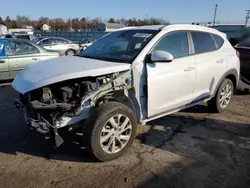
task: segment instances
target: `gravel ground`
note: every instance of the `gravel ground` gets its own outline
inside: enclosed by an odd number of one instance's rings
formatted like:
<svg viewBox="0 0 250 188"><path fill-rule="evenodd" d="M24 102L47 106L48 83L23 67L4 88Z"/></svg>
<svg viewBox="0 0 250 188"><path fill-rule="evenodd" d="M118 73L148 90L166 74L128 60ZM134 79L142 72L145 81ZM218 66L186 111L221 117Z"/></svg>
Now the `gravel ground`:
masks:
<svg viewBox="0 0 250 188"><path fill-rule="evenodd" d="M55 149L49 147L37 140L35 136L24 123L22 115L13 105L13 100L16 95L12 88L8 86L2 86L0 89L0 187L6 188L11 187L33 187L75 187L109 187L162 187L173 188L188 187L192 188L196 187L201 188L228 188L233 187L250 188L250 95L238 95L234 97L229 110L221 114L216 114L208 113L207 106L198 106L160 119L152 122L145 126L138 126L138 136L133 146L126 155L116 160L103 163L94 162L85 150L80 145L73 141L78 140L79 136L75 135L71 135L71 139L59 148Z"/></svg>

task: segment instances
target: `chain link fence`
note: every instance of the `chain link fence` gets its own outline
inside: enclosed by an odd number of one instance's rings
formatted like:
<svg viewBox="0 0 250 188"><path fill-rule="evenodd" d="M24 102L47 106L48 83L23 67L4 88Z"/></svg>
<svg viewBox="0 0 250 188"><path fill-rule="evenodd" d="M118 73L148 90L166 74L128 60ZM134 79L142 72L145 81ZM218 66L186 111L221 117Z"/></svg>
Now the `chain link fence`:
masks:
<svg viewBox="0 0 250 188"><path fill-rule="evenodd" d="M52 36L56 37L60 37L65 38L69 40L76 41L80 41L86 39L96 40L109 33L110 32L95 31L97 32L90 31L92 32L81 32L63 31L35 31L34 34L36 35L52 37Z"/></svg>

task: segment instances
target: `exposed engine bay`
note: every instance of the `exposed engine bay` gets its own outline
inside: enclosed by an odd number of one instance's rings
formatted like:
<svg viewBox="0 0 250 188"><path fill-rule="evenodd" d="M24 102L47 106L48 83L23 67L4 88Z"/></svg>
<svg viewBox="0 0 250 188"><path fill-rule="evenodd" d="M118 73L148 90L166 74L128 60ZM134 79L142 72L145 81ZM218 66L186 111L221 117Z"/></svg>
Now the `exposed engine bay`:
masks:
<svg viewBox="0 0 250 188"><path fill-rule="evenodd" d="M52 137L55 137L55 145L59 146L63 143L63 139L59 135L57 130L68 125L72 125L87 118L92 107L116 97L114 95L114 91L121 91L127 93L129 88L131 87L131 72L129 71L95 77L89 77L64 81L59 83L52 84L45 87L34 90L23 95L20 94L20 100L16 101L16 105L23 110L26 123L31 125L31 128L43 135L46 140Z"/></svg>

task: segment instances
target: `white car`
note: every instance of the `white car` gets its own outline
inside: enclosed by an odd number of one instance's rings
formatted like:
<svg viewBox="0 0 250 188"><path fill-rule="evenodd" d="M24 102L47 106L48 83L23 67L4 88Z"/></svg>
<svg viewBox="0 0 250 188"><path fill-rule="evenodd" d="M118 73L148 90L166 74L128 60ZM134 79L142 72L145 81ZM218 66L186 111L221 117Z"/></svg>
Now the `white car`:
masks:
<svg viewBox="0 0 250 188"><path fill-rule="evenodd" d="M89 39L85 39L81 41L80 42L80 46L82 50L84 50L89 47L89 46L93 44L94 40Z"/></svg>
<svg viewBox="0 0 250 188"><path fill-rule="evenodd" d="M191 25L171 25L167 26L148 26L128 28L113 32L97 41L81 53L81 57L61 57L33 64L17 75L12 85L16 91L20 93L20 98L15 104L23 110L26 122L38 133L47 139L54 138L56 146L62 145L63 139L60 135L60 129L66 126L70 132L77 127L82 127L84 140L90 153L97 159L101 161L106 161L114 159L122 155L134 141L138 124L146 124L147 122L206 101L211 109L216 112L222 112L228 107L238 82L240 65L236 50L230 45L225 34L210 28Z"/></svg>

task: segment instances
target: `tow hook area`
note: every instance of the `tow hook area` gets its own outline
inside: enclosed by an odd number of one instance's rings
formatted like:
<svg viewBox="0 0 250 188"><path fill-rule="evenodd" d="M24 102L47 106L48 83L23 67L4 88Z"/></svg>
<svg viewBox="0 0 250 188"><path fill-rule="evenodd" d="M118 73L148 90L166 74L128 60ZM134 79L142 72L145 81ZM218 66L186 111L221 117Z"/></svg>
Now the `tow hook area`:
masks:
<svg viewBox="0 0 250 188"><path fill-rule="evenodd" d="M26 109L22 102L21 103L20 99L15 99L14 104L15 106L23 112L25 120L27 124L39 139L47 140L55 138L54 139L54 143L56 147L59 147L64 141L60 135L59 136L57 128L52 125L46 120L43 117L41 120L37 120L29 117L27 113ZM53 130L54 134L50 135Z"/></svg>
<svg viewBox="0 0 250 188"><path fill-rule="evenodd" d="M18 98L14 100L14 105L17 107L15 108L22 109L24 107L19 98Z"/></svg>

